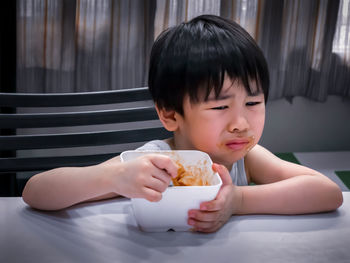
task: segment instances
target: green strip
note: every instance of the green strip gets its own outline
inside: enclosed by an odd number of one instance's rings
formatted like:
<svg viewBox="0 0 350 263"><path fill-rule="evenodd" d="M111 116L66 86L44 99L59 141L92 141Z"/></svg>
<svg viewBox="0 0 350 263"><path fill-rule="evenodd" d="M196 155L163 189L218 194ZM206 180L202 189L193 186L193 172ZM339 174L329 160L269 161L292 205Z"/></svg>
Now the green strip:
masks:
<svg viewBox="0 0 350 263"><path fill-rule="evenodd" d="M286 161L298 164L300 164L300 163L293 153L275 153L275 155L281 159L285 160Z"/></svg>
<svg viewBox="0 0 350 263"><path fill-rule="evenodd" d="M350 188L350 171L335 171L336 175L340 178L347 187L349 190Z"/></svg>

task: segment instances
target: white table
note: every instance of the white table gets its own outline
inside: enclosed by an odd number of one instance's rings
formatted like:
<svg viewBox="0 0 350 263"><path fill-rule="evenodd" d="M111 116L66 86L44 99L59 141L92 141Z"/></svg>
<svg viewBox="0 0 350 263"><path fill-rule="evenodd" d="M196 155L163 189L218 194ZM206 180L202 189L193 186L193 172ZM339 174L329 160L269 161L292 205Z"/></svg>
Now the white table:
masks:
<svg viewBox="0 0 350 263"><path fill-rule="evenodd" d="M319 214L296 216L255 215L245 216L235 216L222 228L218 232L211 234L184 232L148 233L139 231L134 221L129 200L121 198L112 200L78 205L66 210L57 212L42 212L34 210L25 205L21 198L0 198L0 262L135 262L217 262L247 262L251 263L258 262L308 262L326 263L350 262L350 192L344 192L344 203L341 208L334 212Z"/></svg>

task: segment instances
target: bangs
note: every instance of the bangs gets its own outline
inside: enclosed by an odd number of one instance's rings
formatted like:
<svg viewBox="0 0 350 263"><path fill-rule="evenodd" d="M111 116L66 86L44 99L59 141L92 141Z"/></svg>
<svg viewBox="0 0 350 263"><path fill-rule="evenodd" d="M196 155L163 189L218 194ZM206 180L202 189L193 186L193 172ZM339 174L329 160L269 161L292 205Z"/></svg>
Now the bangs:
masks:
<svg viewBox="0 0 350 263"><path fill-rule="evenodd" d="M262 54L255 52L256 46L254 42L244 43L241 47L236 43L232 43L232 39L237 39L237 36L227 35L229 34L225 31L217 27L215 31L209 30L203 31L207 34L202 34L202 38L197 41L188 49L187 60L187 65L183 65L188 69L183 79L186 91L189 95L192 102L198 102L200 99L197 94L204 94L204 100L206 101L210 93L214 91L215 97L219 97L226 75L233 81L239 81L245 88L248 95L253 95L259 92L263 92L265 96L266 101L267 95L263 88L269 84L265 77L269 74L263 69L267 68L265 60ZM249 48L249 45L254 45L254 47Z"/></svg>

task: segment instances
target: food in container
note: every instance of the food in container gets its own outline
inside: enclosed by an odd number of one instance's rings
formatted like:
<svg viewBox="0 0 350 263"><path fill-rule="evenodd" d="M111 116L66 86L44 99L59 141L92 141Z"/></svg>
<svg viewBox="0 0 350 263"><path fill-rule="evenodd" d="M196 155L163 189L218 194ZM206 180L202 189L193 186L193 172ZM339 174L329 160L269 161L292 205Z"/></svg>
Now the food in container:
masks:
<svg viewBox="0 0 350 263"><path fill-rule="evenodd" d="M163 193L162 199L158 202L151 202L145 199L139 198L132 198L131 201L136 221L141 230L152 232L159 232L166 231L171 229L177 231L188 231L192 227L187 224L188 214L188 210L193 209L199 209L200 203L207 201L213 200L216 196L222 184L220 176L212 171L212 162L208 154L200 151L192 150L181 150L179 151L126 151L121 154L121 159L123 162L135 159L146 154L161 154L166 155L173 159L179 166L178 175Z"/></svg>

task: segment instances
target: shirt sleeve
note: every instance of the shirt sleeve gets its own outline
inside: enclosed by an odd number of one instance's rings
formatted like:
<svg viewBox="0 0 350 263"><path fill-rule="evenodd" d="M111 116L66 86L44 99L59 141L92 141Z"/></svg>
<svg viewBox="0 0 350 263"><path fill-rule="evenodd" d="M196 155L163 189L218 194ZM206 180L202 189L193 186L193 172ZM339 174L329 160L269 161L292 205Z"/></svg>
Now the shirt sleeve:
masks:
<svg viewBox="0 0 350 263"><path fill-rule="evenodd" d="M136 151L154 151L167 150L171 150L170 146L165 142L161 140L154 140L149 142L148 142L142 146L136 149Z"/></svg>

